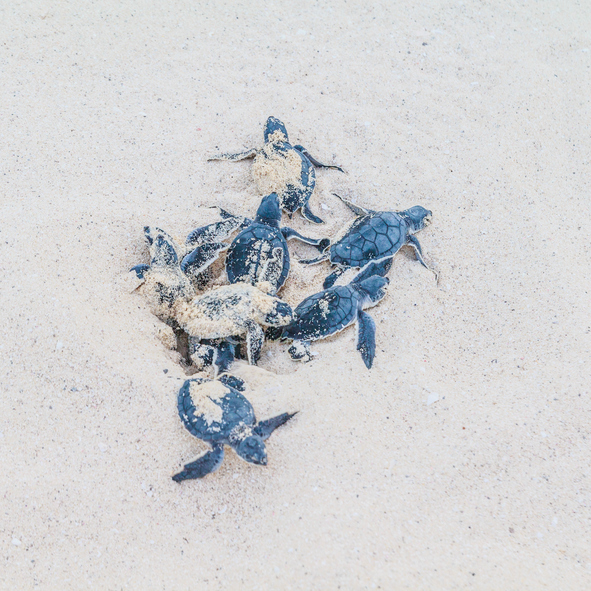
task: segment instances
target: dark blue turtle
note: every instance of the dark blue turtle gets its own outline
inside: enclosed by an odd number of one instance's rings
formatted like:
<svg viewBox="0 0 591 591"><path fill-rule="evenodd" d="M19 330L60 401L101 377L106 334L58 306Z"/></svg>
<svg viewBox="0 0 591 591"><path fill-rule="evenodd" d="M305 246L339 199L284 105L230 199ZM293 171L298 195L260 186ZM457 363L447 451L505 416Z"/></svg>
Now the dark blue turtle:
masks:
<svg viewBox="0 0 591 591"><path fill-rule="evenodd" d="M322 252L328 243L326 239L322 240L304 237L296 231L288 227L280 228L281 214L279 199L277 193L271 193L263 198L259 207L254 221L240 232L233 241L226 258L226 270L230 283L245 282L254 285L264 282L269 282L272 287L272 292L276 293L286 281L290 267L290 258L287 244L287 240L294 238L306 243L317 247Z"/></svg>
<svg viewBox="0 0 591 591"><path fill-rule="evenodd" d="M223 160L236 161L249 158L254 156L253 169L253 177L259 189L262 194L277 193L280 200L281 208L291 215L300 208L303 217L314 223L323 223L322 219L312 213L308 203L315 187L315 172L314 167L331 168L344 172L339 166L322 164L310 155L307 150L300 145L291 145L289 141L287 131L283 123L275 117L268 117L264 132L265 144L260 148L254 148L237 154L220 154L208 160Z"/></svg>
<svg viewBox="0 0 591 591"><path fill-rule="evenodd" d="M264 442L275 430L293 417L295 413L285 413L264 421L257 422L252 405L241 392L245 389L244 382L239 378L225 374L217 380L195 378L185 381L178 394L178 411L182 422L190 433L210 445L212 449L194 461L185 465L182 471L172 477L177 483L184 480L201 478L218 469L223 461L225 444L231 446L241 459L259 465L267 466L267 454Z"/></svg>
<svg viewBox="0 0 591 591"><path fill-rule="evenodd" d="M159 228L147 226L144 229L145 238L150 252L151 261L149 265L145 264L135 266L130 270L135 272L138 278L143 280L141 287L143 294L147 299L152 312L162 320L171 326L176 327L174 305L178 299L187 300L195 296L195 291L189 279L181 270L177 253L179 246L169 234Z"/></svg>
<svg viewBox="0 0 591 591"><path fill-rule="evenodd" d="M383 276L389 268L386 260L372 262L347 285L332 287L309 297L299 304L294 311L294 320L282 330L281 340L293 339L293 345L288 349L293 360L309 361L311 357L309 346L310 341L319 340L330 336L357 322L358 328L357 347L367 368L371 368L375 354L375 322L363 309L376 305L385 295L389 280Z"/></svg>
<svg viewBox="0 0 591 591"><path fill-rule="evenodd" d="M374 211L360 207L335 194L355 213L358 217L342 229L337 238L332 240L322 255L314 259L299 261L304 264L314 264L326 260L337 266L336 270L326 278L323 285L325 289L332 286L338 278L348 268L364 268L369 262L393 257L405 244L414 247L417 260L425 267L435 273L437 279L437 272L429 267L424 260L420 244L414 234L430 223L432 212L420 206L415 206L401 212Z"/></svg>
<svg viewBox="0 0 591 591"><path fill-rule="evenodd" d="M252 223L251 219L233 215L218 207L223 220L193 230L187 237L185 245L186 254L180 265L181 269L193 282L201 290L205 288L211 279L210 267L217 259L220 253L228 249L229 245L223 241L239 228L243 228Z"/></svg>

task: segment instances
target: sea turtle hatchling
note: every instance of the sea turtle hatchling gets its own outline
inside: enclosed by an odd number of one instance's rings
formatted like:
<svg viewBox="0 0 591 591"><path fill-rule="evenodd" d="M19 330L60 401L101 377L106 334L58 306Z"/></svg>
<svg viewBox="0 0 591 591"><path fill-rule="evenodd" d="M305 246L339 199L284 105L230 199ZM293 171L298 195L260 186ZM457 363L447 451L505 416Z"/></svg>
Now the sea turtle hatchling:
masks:
<svg viewBox="0 0 591 591"><path fill-rule="evenodd" d="M284 328L281 335L282 340L292 339L293 343L288 350L293 360L309 361L311 357L309 342L329 337L356 322L358 327L357 347L367 368L371 368L375 354L375 321L363 310L377 304L385 295L389 280L381 275L390 268L382 261L371 263L352 280L348 285L332 287L307 298L295 308L293 322Z"/></svg>
<svg viewBox="0 0 591 591"><path fill-rule="evenodd" d="M234 239L226 257L226 269L229 283L245 282L254 285L267 281L273 288L272 292L276 293L286 281L290 266L290 258L287 244L287 240L294 238L311 245L315 246L322 252L326 246L327 240L308 238L287 227L280 228L281 214L279 199L277 193L271 193L263 198L259 207L254 221L240 232Z"/></svg>
<svg viewBox="0 0 591 591"><path fill-rule="evenodd" d="M137 277L143 281L141 288L151 310L156 316L171 326L175 326L174 315L174 304L180 300L187 300L195 296L195 291L189 279L181 270L177 253L178 245L168 233L156 227L146 226L143 231L149 249L151 261L149 265L145 264L136 265L130 270L135 272Z"/></svg>
<svg viewBox="0 0 591 591"><path fill-rule="evenodd" d="M293 319L293 312L289 305L278 298L263 292L256 287L246 283L239 283L219 287L198 296L190 301L180 300L174 306L175 319L179 325L189 336L189 354L197 353L202 358L208 351L204 347L215 347L218 342L231 343L231 338L246 337L247 357L250 364L256 365L264 340L264 333L262 327L278 327L287 325ZM220 358L224 368L229 366L232 360L227 357L232 353L227 346Z"/></svg>
<svg viewBox="0 0 591 591"><path fill-rule="evenodd" d="M315 172L314 167L331 168L344 172L340 166L322 164L310 155L307 150L300 145L292 146L289 141L287 131L283 123L275 117L268 117L264 131L264 145L260 148L254 148L237 154L221 154L208 159L236 161L249 158L254 156L253 169L253 176L258 188L262 194L277 193L283 210L291 214L300 209L304 218L315 223L323 223L322 219L312 213L309 207L309 200L315 188Z"/></svg>
<svg viewBox="0 0 591 591"><path fill-rule="evenodd" d="M325 279L323 286L326 289L332 286L338 278L348 268L364 268L369 262L393 257L404 245L413 246L418 261L438 277L437 272L426 264L423 257L421 246L414 234L430 223L432 212L420 206L415 206L403 211L396 212L382 211L374 211L360 207L335 194L359 217L343 228L339 234L318 258L299 261L304 264L315 264L325 260L337 266L336 270Z"/></svg>
<svg viewBox="0 0 591 591"><path fill-rule="evenodd" d="M296 414L285 413L264 421L257 422L252 405L241 392L245 389L244 382L236 377L225 374L217 380L195 378L185 381L178 394L178 410L181 420L186 428L191 434L207 443L211 449L192 462L185 465L182 471L172 477L177 483L184 480L201 478L219 469L224 457L224 445L230 445L241 459L254 464L267 466L267 454L264 441L272 434L275 429L284 424Z"/></svg>

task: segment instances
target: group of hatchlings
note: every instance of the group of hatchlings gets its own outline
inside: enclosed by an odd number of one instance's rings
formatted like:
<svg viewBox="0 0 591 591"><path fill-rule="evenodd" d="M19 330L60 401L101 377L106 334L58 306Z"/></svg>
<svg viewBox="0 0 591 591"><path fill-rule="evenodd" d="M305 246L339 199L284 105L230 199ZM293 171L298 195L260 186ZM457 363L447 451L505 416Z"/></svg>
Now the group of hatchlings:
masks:
<svg viewBox="0 0 591 591"><path fill-rule="evenodd" d="M237 355L246 356L249 364L257 364L265 338L293 341L288 351L294 360L311 360L310 342L328 337L355 323L358 327L357 347L367 368L371 368L375 353L375 322L363 309L376 305L384 296L393 257L405 244L413 247L418 261L429 270L415 234L430 222L431 212L419 206L398 212L374 211L357 206L341 198L357 217L333 240L307 238L291 228L281 226L281 210L292 214L300 209L304 218L315 223L324 222L310 211L309 200L315 188L315 167L343 170L337 166L321 164L300 145L291 146L284 123L270 116L265 125L263 147L236 154L222 154L210 159L236 161L254 156L253 176L263 197L254 220L230 214L220 208L221 221L194 230L187 236L185 244L180 244L170 234L156 227L146 227L144 231L151 258L150 264L137 265L132 269L143 282L141 287L152 312L176 331L188 334L190 362L198 371L213 365L215 379L195 378L186 380L178 393L178 409L181 420L190 433L208 443L212 448L174 476L175 481L200 478L218 469L223 459L224 445L230 445L243 460L260 465L267 465L265 441L275 429L289 420L294 414L285 413L257 423L253 407L243 394L246 386L241 379L226 373ZM294 310L277 296L289 274L290 260L287 242L295 238L318 249L320 256L300 263L313 264L328 260L336 269L324 281L323 290L304 299ZM206 290L211 278L211 266L226 250L225 268L229 284ZM348 285L333 285L348 268L361 269ZM239 230L231 244L223 241Z"/></svg>

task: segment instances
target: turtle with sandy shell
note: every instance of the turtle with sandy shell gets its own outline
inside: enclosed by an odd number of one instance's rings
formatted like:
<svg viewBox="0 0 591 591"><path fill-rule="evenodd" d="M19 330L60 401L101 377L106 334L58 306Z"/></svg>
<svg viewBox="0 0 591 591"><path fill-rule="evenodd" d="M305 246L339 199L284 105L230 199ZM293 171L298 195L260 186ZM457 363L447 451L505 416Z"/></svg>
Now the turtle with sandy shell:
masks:
<svg viewBox="0 0 591 591"><path fill-rule="evenodd" d="M174 317L179 326L189 335L189 347L190 355L202 360L210 354L217 371L224 372L234 359L233 345L243 337L246 341L247 357L249 364L256 365L265 339L263 327L280 327L289 324L293 318L292 308L282 300L247 283L238 283L215 288L188 301L181 299L174 305ZM271 292L270 284L258 286ZM218 348L223 342L224 348Z"/></svg>
<svg viewBox="0 0 591 591"><path fill-rule="evenodd" d="M373 262L366 266L348 285L332 287L308 297L295 308L293 321L281 331L281 340L292 339L293 343L289 349L292 359L306 361L311 360L310 342L326 338L335 334L355 323L358 328L357 347L367 368L372 368L376 346L375 340L376 326L371 316L363 310L374 306L387 294L385 289L389 282L384 276L389 269L388 259L377 262Z"/></svg>
<svg viewBox="0 0 591 591"><path fill-rule="evenodd" d="M437 279L439 274L425 263L420 243L414 235L430 223L432 212L420 206L415 206L403 211L396 212L384 211L374 211L358 206L335 194L357 215L356 219L342 229L338 236L328 243L326 250L317 258L299 261L304 264L314 264L327 260L338 268L326 278L323 285L324 289L331 287L347 268L363 268L371 262L388 259L391 267L393 257L403 246L408 245L414 248L417 260L425 267L433 272Z"/></svg>
<svg viewBox="0 0 591 591"><path fill-rule="evenodd" d="M290 261L287 240L296 239L308 244L315 246L322 252L325 248L328 241L324 239L315 239L306 237L289 227L280 227L281 213L279 198L275 192L263 197L254 221L249 224L234 238L226 257L226 269L229 283L246 282L254 285L264 282L269 282L274 294L283 286L289 273Z"/></svg>
<svg viewBox="0 0 591 591"><path fill-rule="evenodd" d="M202 478L220 467L224 457L224 445L231 446L240 458L250 463L267 466L267 455L265 442L276 428L286 423L296 413L284 413L264 421L257 422L252 405L242 393L245 389L244 381L236 377L225 374L216 380L195 378L185 381L178 394L178 410L181 420L186 428L191 434L207 443L212 448L197 459L185 465L182 471L173 476L173 481L180 482L184 480Z"/></svg>
<svg viewBox="0 0 591 591"><path fill-rule="evenodd" d="M181 269L177 252L179 248L178 244L170 234L157 227L146 226L143 230L150 254L150 264L142 264L134 266L131 270L135 272L138 279L143 280L142 291L146 298L153 313L162 320L171 326L175 326L174 315L174 304L181 299L185 300L194 297L196 292L191 282Z"/></svg>
<svg viewBox="0 0 591 591"><path fill-rule="evenodd" d="M314 190L316 181L314 167L335 169L344 172L340 166L322 164L310 155L308 151L301 145L291 145L285 126L280 120L274 117L268 117L264 131L264 145L260 148L254 148L240 153L230 154L221 154L208 159L235 161L254 157L253 168L253 176L259 190L262 194L277 193L280 200L281 208L291 215L299 209L305 219L315 223L324 223L322 219L311 212L309 205L309 200Z"/></svg>

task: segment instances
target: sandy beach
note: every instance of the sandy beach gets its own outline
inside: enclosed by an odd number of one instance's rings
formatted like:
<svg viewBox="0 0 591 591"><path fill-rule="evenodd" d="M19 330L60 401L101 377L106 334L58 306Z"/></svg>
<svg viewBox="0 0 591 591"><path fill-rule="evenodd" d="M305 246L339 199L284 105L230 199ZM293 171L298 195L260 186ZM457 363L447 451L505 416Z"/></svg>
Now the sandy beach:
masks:
<svg viewBox="0 0 591 591"><path fill-rule="evenodd" d="M323 590L587 589L591 587L590 304L591 4L572 0L408 3L340 1L253 2L19 2L0 5L0 558L0 589ZM187 377L158 320L149 312L130 267L149 262L142 227L155 224L182 238L194 228L219 219L213 204L252 218L261 199L252 176L252 162L207 162L209 155L261 146L264 122L271 114L284 121L293 143L302 144L320 161L342 165L348 173L319 169L310 207L328 223L316 226L296 214L282 223L312 237L331 236L354 217L333 192L371 209L399 211L418 204L433 211L433 223L417 235L428 262L440 272L439 286L407 247L395 257L386 298L370 312L377 325L377 354L369 372L357 351L354 327L312 346L317 356L307 365L291 361L284 343L268 343L257 368L237 361L232 372L247 381L248 395L260 419L287 411L299 413L268 440L269 466L248 465L229 450L218 473L177 485L170 477L207 448L179 422L176 392ZM291 241L292 271L280 295L293 306L320 289L330 265L303 266L296 261L318 253L310 246Z"/></svg>

